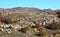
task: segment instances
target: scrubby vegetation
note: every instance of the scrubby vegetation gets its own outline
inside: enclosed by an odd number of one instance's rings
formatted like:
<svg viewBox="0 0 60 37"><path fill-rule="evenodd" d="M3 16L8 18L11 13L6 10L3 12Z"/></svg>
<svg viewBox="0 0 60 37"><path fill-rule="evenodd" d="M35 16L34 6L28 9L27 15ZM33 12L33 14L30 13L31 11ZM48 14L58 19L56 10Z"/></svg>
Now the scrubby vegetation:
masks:
<svg viewBox="0 0 60 37"><path fill-rule="evenodd" d="M48 9L46 10L42 10L35 8L28 8L16 7L18 8L6 9L0 9L0 15L1 13L0 18L0 36L2 37L6 36L4 37L46 37L44 36L49 37L50 37L54 35L57 35L55 37L59 36L60 37L59 34L60 36L60 11L52 10Z"/></svg>

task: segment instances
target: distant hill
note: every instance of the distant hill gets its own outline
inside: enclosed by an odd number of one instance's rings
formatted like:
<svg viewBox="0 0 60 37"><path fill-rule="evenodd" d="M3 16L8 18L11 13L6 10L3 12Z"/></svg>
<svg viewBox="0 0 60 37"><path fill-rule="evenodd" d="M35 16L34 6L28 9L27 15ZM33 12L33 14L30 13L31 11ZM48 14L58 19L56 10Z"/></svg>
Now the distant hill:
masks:
<svg viewBox="0 0 60 37"><path fill-rule="evenodd" d="M39 12L55 12L60 11L60 10L56 10L46 9L40 10L42 9L35 8L23 7L16 7L14 8L8 8L6 9L0 8L0 13L1 11L4 12L8 12L6 11L11 12L18 12L23 13L27 13L34 12L32 13Z"/></svg>

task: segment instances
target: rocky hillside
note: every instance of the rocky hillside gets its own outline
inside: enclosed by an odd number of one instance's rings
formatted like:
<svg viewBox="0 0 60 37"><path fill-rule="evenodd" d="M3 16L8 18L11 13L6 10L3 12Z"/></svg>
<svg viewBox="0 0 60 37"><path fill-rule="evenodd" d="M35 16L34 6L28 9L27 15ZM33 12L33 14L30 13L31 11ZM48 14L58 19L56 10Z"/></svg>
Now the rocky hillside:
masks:
<svg viewBox="0 0 60 37"><path fill-rule="evenodd" d="M58 10L54 10L46 9L42 10L35 8L21 7L17 7L15 8L10 8L6 9L0 8L0 37L60 37L60 11Z"/></svg>

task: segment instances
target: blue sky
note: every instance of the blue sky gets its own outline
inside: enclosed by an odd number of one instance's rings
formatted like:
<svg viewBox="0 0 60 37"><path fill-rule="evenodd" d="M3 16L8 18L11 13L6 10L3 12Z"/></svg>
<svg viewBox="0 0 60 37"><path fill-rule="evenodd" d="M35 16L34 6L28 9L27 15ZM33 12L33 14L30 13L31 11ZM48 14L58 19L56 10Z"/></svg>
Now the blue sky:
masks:
<svg viewBox="0 0 60 37"><path fill-rule="evenodd" d="M20 7L33 7L41 9L49 9L47 8L54 9L60 9L60 0L0 0L0 8L7 8Z"/></svg>

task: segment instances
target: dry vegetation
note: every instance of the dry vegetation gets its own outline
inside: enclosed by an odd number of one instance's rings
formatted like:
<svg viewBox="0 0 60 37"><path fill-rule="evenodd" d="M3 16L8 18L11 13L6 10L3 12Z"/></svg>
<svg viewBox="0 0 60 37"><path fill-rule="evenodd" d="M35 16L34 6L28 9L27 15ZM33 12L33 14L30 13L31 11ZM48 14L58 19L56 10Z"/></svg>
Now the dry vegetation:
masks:
<svg viewBox="0 0 60 37"><path fill-rule="evenodd" d="M55 11L49 11L51 10L45 11L35 8L28 8L16 7L18 8L6 9L0 9L0 37L60 37L60 13L59 15L60 12L55 13L57 12Z"/></svg>

